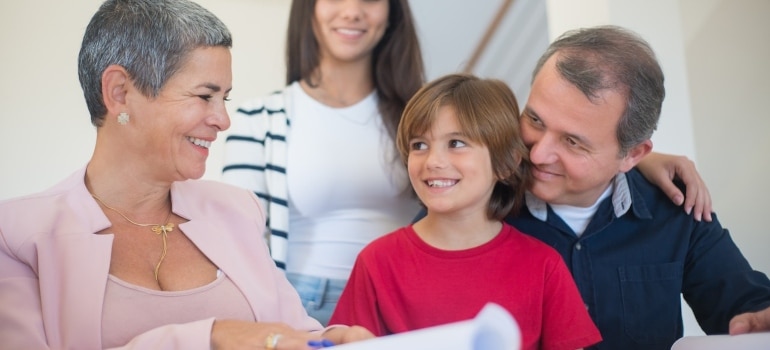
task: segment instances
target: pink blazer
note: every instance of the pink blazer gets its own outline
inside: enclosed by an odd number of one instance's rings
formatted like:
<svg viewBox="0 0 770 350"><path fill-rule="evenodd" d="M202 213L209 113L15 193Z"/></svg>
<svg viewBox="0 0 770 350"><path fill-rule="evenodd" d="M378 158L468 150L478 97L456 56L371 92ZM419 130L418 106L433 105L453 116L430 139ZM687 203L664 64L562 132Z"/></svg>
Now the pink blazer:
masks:
<svg viewBox="0 0 770 350"><path fill-rule="evenodd" d="M113 236L109 234L93 234L109 227L110 223L84 185L85 167L52 188L42 193L0 202L0 343L4 349L101 349L101 326L103 298L108 275ZM171 189L173 212L189 221L179 226L195 245L230 278L246 297L259 322L282 322L298 329L319 330L323 327L315 320L307 315L296 292L270 258L264 240L265 216L257 198L251 192L218 182L197 180L174 183ZM125 348L180 349L209 349L212 318L186 324L163 326L136 336Z"/></svg>

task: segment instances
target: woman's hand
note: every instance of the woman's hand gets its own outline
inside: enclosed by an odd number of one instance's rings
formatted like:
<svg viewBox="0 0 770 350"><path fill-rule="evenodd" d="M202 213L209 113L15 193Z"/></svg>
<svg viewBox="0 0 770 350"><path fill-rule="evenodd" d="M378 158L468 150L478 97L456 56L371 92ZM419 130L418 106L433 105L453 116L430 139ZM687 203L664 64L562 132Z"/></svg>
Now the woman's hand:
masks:
<svg viewBox="0 0 770 350"><path fill-rule="evenodd" d="M323 333L323 337L330 340L335 344L342 344L374 338L374 334L365 328L360 326L333 326Z"/></svg>
<svg viewBox="0 0 770 350"><path fill-rule="evenodd" d="M694 218L698 221L704 219L709 222L712 220L712 204L710 194L706 185L695 168L695 164L685 156L676 156L653 152L643 158L638 167L644 177L664 191L673 202L678 205L683 205L684 210L689 214L693 212ZM687 188L685 196L673 182L674 177L681 179Z"/></svg>
<svg viewBox="0 0 770 350"><path fill-rule="evenodd" d="M239 349L269 349L274 344L273 350L309 350L314 349L307 345L309 341L314 340L318 341L322 339L320 335L304 331L295 330L285 324L277 323L260 323L232 320L216 320L212 328L211 339L211 345L212 349L220 350Z"/></svg>

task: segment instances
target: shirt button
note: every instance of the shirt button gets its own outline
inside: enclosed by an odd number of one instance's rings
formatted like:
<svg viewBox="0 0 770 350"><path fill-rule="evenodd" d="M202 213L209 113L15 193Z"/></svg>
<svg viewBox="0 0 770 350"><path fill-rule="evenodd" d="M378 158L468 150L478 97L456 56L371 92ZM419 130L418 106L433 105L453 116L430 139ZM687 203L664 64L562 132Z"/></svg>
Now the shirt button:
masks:
<svg viewBox="0 0 770 350"><path fill-rule="evenodd" d="M579 242L575 244L575 249L577 250L581 250L582 248L581 242L580 244Z"/></svg>

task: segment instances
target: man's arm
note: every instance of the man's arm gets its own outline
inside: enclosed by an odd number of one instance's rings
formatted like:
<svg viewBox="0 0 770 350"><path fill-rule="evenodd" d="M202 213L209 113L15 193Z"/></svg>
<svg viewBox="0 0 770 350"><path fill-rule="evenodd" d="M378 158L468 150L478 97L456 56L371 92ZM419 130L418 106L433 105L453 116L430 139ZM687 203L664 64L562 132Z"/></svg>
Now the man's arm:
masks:
<svg viewBox="0 0 770 350"><path fill-rule="evenodd" d="M770 315L770 281L766 275L752 268L730 236L729 231L723 228L715 216L712 222L696 222L690 241L690 246L685 267L685 275L682 292L703 330L708 334L725 334L735 327L735 332L744 331L756 331L769 326ZM741 326L741 320L748 322L748 326Z"/></svg>

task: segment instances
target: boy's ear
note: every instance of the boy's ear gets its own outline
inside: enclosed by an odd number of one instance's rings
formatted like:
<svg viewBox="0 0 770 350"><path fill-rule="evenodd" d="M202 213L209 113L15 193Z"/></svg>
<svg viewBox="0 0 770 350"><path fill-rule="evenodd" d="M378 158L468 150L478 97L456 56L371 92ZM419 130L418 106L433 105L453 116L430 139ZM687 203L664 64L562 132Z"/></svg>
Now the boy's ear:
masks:
<svg viewBox="0 0 770 350"><path fill-rule="evenodd" d="M625 156L621 165L620 172L627 172L635 166L647 155L651 152L652 148L652 141L648 139L630 149Z"/></svg>
<svg viewBox="0 0 770 350"><path fill-rule="evenodd" d="M130 82L129 75L123 66L113 64L107 67L102 74L101 82L102 84L102 93L103 99L108 115L116 115L122 112L126 112L126 96Z"/></svg>

